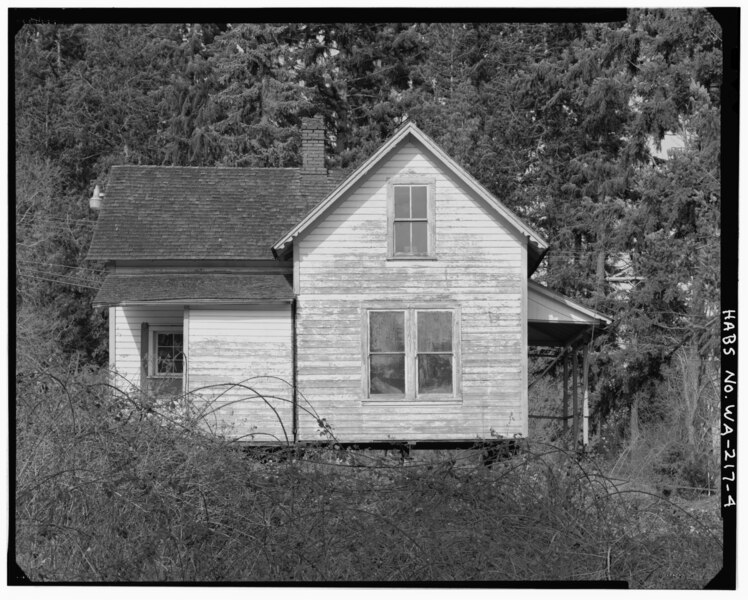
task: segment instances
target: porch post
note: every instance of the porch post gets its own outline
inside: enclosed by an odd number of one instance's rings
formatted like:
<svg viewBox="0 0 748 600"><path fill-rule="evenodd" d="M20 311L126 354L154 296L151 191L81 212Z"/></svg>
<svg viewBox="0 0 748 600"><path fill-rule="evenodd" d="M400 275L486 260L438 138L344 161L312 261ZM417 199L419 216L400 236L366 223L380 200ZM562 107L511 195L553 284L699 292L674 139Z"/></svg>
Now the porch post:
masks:
<svg viewBox="0 0 748 600"><path fill-rule="evenodd" d="M583 434L582 439L583 449L586 449L589 443L589 399L588 380L589 358L589 345L585 345L583 349L583 370L582 375L583 379L582 383L583 395Z"/></svg>
<svg viewBox="0 0 748 600"><path fill-rule="evenodd" d="M146 322L141 322L141 342L140 351L141 355L140 368L140 387L141 391L144 396L148 393L148 378L149 344L149 324Z"/></svg>
<svg viewBox="0 0 748 600"><path fill-rule="evenodd" d="M578 351L576 347L572 351L572 395L573 417L573 449L575 453L578 449L579 436L578 393L578 372L579 368L578 361Z"/></svg>
<svg viewBox="0 0 748 600"><path fill-rule="evenodd" d="M292 433L294 445L298 442L299 433L298 432L299 427L298 406L298 352L297 329L297 299L295 296L291 303L292 335L292 423ZM294 277L297 274L299 266L295 265L294 270ZM294 257L298 256L298 251L294 253Z"/></svg>

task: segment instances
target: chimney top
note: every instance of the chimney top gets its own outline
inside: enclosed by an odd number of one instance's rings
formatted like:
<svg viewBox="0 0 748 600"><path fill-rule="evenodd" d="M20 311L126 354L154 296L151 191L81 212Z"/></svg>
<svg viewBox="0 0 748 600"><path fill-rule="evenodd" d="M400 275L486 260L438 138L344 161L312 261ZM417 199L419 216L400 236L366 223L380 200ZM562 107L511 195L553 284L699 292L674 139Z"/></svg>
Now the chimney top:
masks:
<svg viewBox="0 0 748 600"><path fill-rule="evenodd" d="M326 174L325 163L325 136L324 119L320 114L313 117L302 117L302 157L303 161L302 172L309 173Z"/></svg>
<svg viewBox="0 0 748 600"><path fill-rule="evenodd" d="M100 210L104 194L100 193L100 188L98 184L96 184L92 196L89 200L89 205L92 210Z"/></svg>
<svg viewBox="0 0 748 600"><path fill-rule="evenodd" d="M318 114L312 117L302 117L302 130L313 130L320 129L324 130L324 120L322 115Z"/></svg>

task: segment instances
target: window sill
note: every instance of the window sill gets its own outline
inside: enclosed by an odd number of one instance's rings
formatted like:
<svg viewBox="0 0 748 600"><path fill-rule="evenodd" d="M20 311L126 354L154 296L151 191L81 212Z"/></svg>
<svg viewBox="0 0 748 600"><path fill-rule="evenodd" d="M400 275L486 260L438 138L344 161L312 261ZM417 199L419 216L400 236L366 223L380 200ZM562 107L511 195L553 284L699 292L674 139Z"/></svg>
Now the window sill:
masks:
<svg viewBox="0 0 748 600"><path fill-rule="evenodd" d="M183 381L182 377L168 376L148 376L146 384L146 389L149 394L157 398L169 398L182 395L183 391Z"/></svg>
<svg viewBox="0 0 748 600"><path fill-rule="evenodd" d="M406 398L394 398L393 397L380 399L366 398L361 401L363 405L398 406L408 405L409 406L419 406L423 405L430 406L459 405L463 404L462 399L453 397L445 398L430 398L426 399Z"/></svg>
<svg viewBox="0 0 748 600"><path fill-rule="evenodd" d="M386 260L389 261L436 261L438 257L434 256L388 256Z"/></svg>

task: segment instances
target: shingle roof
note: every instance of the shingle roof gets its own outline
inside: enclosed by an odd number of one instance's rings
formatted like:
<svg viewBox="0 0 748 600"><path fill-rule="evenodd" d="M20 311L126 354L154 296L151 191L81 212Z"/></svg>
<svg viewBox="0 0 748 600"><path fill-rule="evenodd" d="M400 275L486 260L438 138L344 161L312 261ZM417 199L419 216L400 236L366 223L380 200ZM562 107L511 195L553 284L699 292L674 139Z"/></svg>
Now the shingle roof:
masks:
<svg viewBox="0 0 748 600"><path fill-rule="evenodd" d="M294 168L242 168L131 166L112 166L103 206L87 257L92 260L159 259L272 259L271 247L274 242L326 196L342 178L340 172L330 176L304 172Z"/></svg>
<svg viewBox="0 0 748 600"><path fill-rule="evenodd" d="M216 273L170 273L166 274L132 275L110 274L105 280L94 301L94 306L98 307L115 305L128 302L189 301L203 300L228 302L235 301L270 301L289 300L294 297L291 284L287 280L291 277L280 274Z"/></svg>

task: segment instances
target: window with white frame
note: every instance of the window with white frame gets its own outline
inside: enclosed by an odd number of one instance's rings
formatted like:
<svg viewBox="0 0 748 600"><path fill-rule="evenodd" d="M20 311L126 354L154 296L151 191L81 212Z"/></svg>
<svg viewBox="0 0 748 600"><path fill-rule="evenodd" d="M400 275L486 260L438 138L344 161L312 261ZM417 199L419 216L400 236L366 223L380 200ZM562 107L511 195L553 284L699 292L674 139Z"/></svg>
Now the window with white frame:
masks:
<svg viewBox="0 0 748 600"><path fill-rule="evenodd" d="M183 377L185 358L183 344L183 333L181 327L161 327L152 330L151 341L151 357L149 370L151 377L167 377L179 378Z"/></svg>
<svg viewBox="0 0 748 600"><path fill-rule="evenodd" d="M454 366L454 336L453 315L451 311L437 310L416 310L415 314L417 323L416 334L417 393L421 395L438 393L453 394Z"/></svg>
<svg viewBox="0 0 748 600"><path fill-rule="evenodd" d="M410 178L405 180L398 180L391 182L388 191L388 257L393 258L428 258L433 256L435 243L434 238L435 225L434 220L434 183L427 179Z"/></svg>
<svg viewBox="0 0 748 600"><path fill-rule="evenodd" d="M406 365L405 330L405 311L370 311L369 316L369 392L372 395L390 394L405 395L405 369Z"/></svg>
<svg viewBox="0 0 748 600"><path fill-rule="evenodd" d="M368 311L366 372L367 382L367 396L371 399L418 399L425 400L452 399L456 398L459 336L456 311L451 309L424 309L410 308L402 310L378 309Z"/></svg>

